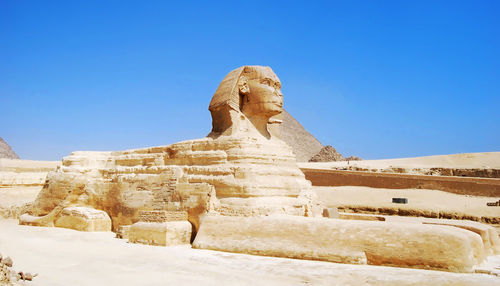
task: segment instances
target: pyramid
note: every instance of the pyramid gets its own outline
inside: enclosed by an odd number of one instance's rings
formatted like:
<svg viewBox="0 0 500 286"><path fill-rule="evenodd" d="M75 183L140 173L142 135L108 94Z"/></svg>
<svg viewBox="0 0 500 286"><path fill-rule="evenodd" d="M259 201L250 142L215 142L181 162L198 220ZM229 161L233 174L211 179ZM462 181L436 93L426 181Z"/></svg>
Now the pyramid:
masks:
<svg viewBox="0 0 500 286"><path fill-rule="evenodd" d="M0 137L0 158L15 159L20 159L19 157L5 141Z"/></svg>
<svg viewBox="0 0 500 286"><path fill-rule="evenodd" d="M315 154L311 159L310 157L309 162L326 162L339 161L343 161L346 159L339 153L338 153L336 149L330 145L323 147L317 154Z"/></svg>
<svg viewBox="0 0 500 286"><path fill-rule="evenodd" d="M291 146L297 158L297 162L307 162L310 158L318 153L324 146L311 134L291 115L287 111L283 109L283 121L281 125L281 139Z"/></svg>

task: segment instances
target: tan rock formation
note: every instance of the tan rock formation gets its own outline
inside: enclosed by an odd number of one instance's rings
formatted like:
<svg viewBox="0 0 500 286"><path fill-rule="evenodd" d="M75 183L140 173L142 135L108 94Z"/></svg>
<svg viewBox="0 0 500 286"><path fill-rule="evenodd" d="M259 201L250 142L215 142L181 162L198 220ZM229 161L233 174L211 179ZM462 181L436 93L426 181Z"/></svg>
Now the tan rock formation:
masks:
<svg viewBox="0 0 500 286"><path fill-rule="evenodd" d="M129 232L129 241L133 243L140 243L144 244L165 246L184 245L190 245L190 241L192 228L191 224L187 221L175 221L171 222L157 223L137 222L131 226Z"/></svg>
<svg viewBox="0 0 500 286"><path fill-rule="evenodd" d="M128 238L131 243L141 243L145 244L166 246L179 245L190 245L192 230L192 226L188 221L188 214L184 211L141 211L139 215L139 222L133 224L128 231Z"/></svg>
<svg viewBox="0 0 500 286"><path fill-rule="evenodd" d="M484 261L485 250L480 236L472 232L452 227L429 225L393 223L370 221L345 220L322 218L309 218L292 216L256 217L238 218L212 215L204 218L199 232L194 242L193 247L233 252L239 252L260 255L319 260L344 263L401 266L428 269L438 269L456 272L472 272L475 266Z"/></svg>
<svg viewBox="0 0 500 286"><path fill-rule="evenodd" d="M90 208L82 207L67 207L62 210L61 214L55 222L54 226L58 227L71 228L78 230L85 231L111 231L111 222L110 218L106 212Z"/></svg>

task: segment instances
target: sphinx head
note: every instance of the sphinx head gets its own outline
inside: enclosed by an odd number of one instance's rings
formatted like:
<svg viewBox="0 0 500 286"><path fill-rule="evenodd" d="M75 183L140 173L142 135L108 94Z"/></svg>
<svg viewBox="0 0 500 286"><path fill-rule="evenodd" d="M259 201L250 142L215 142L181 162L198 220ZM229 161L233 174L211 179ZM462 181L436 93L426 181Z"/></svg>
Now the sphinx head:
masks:
<svg viewBox="0 0 500 286"><path fill-rule="evenodd" d="M253 128L265 136L278 135L272 130L277 130L276 125L282 123L280 119L283 105L283 96L281 90L281 83L279 79L270 67L258 66L244 66L230 72L221 83L213 97L209 107L212 117L212 134L217 135L231 135L241 132L251 132Z"/></svg>

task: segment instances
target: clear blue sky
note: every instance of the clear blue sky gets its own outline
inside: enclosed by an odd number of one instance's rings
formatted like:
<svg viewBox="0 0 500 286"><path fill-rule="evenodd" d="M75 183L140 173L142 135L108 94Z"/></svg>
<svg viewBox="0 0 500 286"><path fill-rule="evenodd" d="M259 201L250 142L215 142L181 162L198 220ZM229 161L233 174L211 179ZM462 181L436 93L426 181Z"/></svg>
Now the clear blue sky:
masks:
<svg viewBox="0 0 500 286"><path fill-rule="evenodd" d="M23 159L58 160L76 150L115 150L162 145L205 136L210 131L211 121L208 104L219 83L230 70L243 65L267 65L272 67L282 81L286 109L325 145L332 145L344 155L356 155L366 159L389 158L472 152L500 151L500 1L199 1L0 1L0 134Z"/></svg>

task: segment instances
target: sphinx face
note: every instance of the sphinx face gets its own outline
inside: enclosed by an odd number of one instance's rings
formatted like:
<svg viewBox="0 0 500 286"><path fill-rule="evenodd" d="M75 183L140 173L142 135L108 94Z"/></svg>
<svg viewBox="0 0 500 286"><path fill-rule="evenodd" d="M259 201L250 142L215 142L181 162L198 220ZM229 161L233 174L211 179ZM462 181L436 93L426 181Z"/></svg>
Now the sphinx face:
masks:
<svg viewBox="0 0 500 286"><path fill-rule="evenodd" d="M243 113L248 116L254 116L258 115L268 117L268 118L282 112L283 102L283 95L281 91L281 84L275 73L267 73L263 72L258 78L252 79L247 81L249 92L243 105Z"/></svg>

